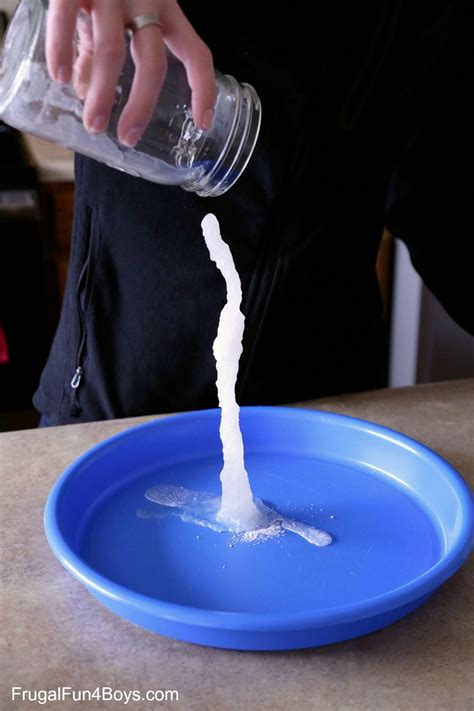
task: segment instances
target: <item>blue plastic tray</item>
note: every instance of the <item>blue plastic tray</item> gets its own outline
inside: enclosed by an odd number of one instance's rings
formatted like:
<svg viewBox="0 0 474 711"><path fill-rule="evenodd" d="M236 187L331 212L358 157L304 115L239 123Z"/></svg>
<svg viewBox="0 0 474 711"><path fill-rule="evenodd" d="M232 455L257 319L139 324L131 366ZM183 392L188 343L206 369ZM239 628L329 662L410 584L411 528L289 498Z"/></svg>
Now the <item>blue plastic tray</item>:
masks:
<svg viewBox="0 0 474 711"><path fill-rule="evenodd" d="M152 631L191 642L234 649L273 650L323 645L362 635L392 623L421 605L434 590L459 568L473 547L473 502L465 483L447 462L416 441L388 429L361 420L323 412L288 408L242 407L241 420L248 469L254 494L283 514L330 532L335 540L329 547L317 548L291 533L260 543L232 543L233 536L181 521L175 517L153 517L157 506L143 497L146 489L158 484L171 484L218 494L220 490L221 447L218 434L219 410L210 410L178 415L142 425L110 438L84 454L65 471L50 493L45 510L45 527L48 540L59 561L99 600L117 614Z"/></svg>

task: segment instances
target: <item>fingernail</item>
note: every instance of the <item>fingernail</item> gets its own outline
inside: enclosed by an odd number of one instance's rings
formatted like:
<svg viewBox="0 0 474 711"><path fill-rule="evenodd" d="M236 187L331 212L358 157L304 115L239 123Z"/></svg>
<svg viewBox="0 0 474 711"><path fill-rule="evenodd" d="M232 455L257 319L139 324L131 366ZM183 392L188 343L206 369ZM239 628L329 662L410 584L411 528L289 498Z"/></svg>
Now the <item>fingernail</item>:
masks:
<svg viewBox="0 0 474 711"><path fill-rule="evenodd" d="M70 71L68 67L66 66L60 66L57 71L56 74L56 78L59 83L65 84L69 82L70 78Z"/></svg>
<svg viewBox="0 0 474 711"><path fill-rule="evenodd" d="M127 133L122 143L129 147L133 147L137 144L141 137L143 129L139 128L131 128Z"/></svg>
<svg viewBox="0 0 474 711"><path fill-rule="evenodd" d="M92 121L90 125L90 129L89 130L93 133L100 133L104 132L107 126L107 118L103 115L97 115Z"/></svg>
<svg viewBox="0 0 474 711"><path fill-rule="evenodd" d="M212 109L208 109L205 113L202 120L202 125L205 130L208 130L212 128L214 116L214 110Z"/></svg>

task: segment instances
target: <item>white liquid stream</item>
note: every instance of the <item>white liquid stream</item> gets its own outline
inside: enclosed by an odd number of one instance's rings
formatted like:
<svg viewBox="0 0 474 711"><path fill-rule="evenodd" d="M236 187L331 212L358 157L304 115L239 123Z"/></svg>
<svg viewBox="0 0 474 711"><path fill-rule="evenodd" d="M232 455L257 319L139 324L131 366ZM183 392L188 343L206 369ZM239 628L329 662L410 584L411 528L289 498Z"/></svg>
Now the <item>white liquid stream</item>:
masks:
<svg viewBox="0 0 474 711"><path fill-rule="evenodd" d="M203 233L210 255L225 279L227 292L227 301L221 312L217 335L213 345L213 352L216 360L218 397L221 410L220 434L222 443L224 465L220 477L222 485L222 497L173 485L159 485L151 488L145 494L146 498L163 508L161 512L152 513L142 510L138 511L138 515L143 518L172 514L178 515L181 519L219 531L231 531L240 534L239 541L256 541L270 538L286 530L298 535L314 545L325 546L332 542L331 536L326 532L283 516L260 501L254 499L244 461L244 448L239 423L240 409L234 396L242 345L245 319L240 310L242 296L240 280L228 245L222 240L218 222L214 215L208 213L202 222Z"/></svg>
<svg viewBox="0 0 474 711"><path fill-rule="evenodd" d="M244 448L239 423L240 410L235 397L235 389L242 347L245 319L240 310L242 296L240 279L235 267L229 247L222 239L217 218L209 213L202 221L202 229L211 260L215 262L225 279L227 292L227 301L221 312L216 339L213 345L213 352L216 360L218 397L221 410L220 437L222 442L224 466L220 476L222 487L222 504L217 518L228 523L238 530L258 529L262 514L255 504L244 463Z"/></svg>

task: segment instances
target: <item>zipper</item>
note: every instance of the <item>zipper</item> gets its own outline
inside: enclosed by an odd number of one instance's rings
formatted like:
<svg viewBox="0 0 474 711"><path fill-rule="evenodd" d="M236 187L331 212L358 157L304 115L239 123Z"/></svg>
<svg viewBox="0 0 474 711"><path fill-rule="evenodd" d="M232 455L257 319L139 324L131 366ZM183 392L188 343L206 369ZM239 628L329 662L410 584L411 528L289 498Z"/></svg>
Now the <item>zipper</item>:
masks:
<svg viewBox="0 0 474 711"><path fill-rule="evenodd" d="M86 347L86 319L92 288L92 254L93 242L91 232L91 210L88 208L86 220L86 232L85 259L78 278L76 289L76 301L79 324L79 339L75 359L75 369L70 384L71 389L70 410L70 416L75 418L79 417L82 411L78 399L78 391L84 380L84 368L83 364Z"/></svg>
<svg viewBox="0 0 474 711"><path fill-rule="evenodd" d="M73 390L76 390L79 386L81 382L83 373L84 372L82 367L78 366L71 381L70 385Z"/></svg>

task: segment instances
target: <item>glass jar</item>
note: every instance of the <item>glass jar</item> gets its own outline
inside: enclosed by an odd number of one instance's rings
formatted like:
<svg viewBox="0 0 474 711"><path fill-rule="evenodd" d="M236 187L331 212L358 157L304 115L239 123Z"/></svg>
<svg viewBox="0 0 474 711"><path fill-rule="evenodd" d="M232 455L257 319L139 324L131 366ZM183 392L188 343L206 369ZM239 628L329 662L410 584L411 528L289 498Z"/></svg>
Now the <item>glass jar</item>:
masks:
<svg viewBox="0 0 474 711"><path fill-rule="evenodd" d="M208 132L197 128L191 115L191 93L183 64L168 51L168 72L153 117L138 144L133 149L122 145L116 137L118 120L127 100L132 83L134 68L129 49L116 89L116 97L109 126L106 133L98 135L89 134L82 125L83 102L76 95L72 84L61 85L51 80L48 74L45 55L46 4L44 0L22 0L13 17L6 34L0 60L0 118L9 125L66 147L130 174L161 184L178 185L201 196L218 196L230 188L243 172L252 154L259 132L261 120L261 105L255 90L249 84L240 84L231 76L216 71L217 93L213 126Z"/></svg>

